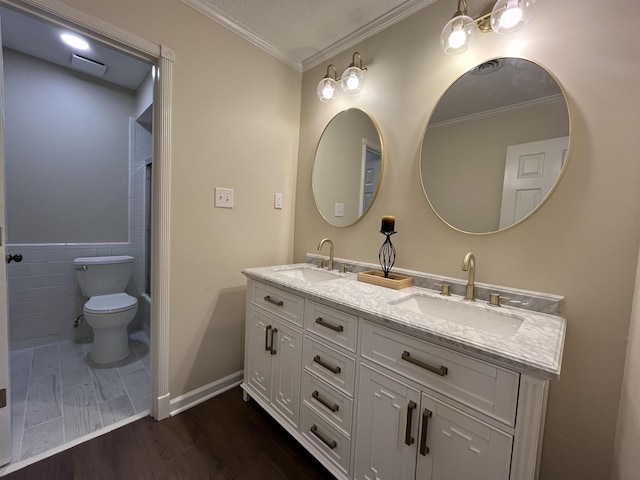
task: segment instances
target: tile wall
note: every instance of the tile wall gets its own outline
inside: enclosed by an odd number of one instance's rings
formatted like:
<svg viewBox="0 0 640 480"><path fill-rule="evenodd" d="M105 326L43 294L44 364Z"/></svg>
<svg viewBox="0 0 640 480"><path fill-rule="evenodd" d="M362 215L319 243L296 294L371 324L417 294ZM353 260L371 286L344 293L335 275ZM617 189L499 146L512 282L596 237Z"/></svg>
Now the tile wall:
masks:
<svg viewBox="0 0 640 480"><path fill-rule="evenodd" d="M84 323L75 329L72 322L80 314L85 300L78 287L73 266L73 259L83 256L128 255L135 257L134 273L127 292L139 298L145 291L145 274L146 268L145 241L146 166L150 161L152 150L151 133L134 120L130 120L129 242L112 243L23 244L7 244L6 253L21 253L24 259L19 263L13 262L7 265L10 349L15 350L43 345L64 340L91 338L92 334L90 327ZM131 330L149 329L149 308L139 308L137 316L130 326Z"/></svg>

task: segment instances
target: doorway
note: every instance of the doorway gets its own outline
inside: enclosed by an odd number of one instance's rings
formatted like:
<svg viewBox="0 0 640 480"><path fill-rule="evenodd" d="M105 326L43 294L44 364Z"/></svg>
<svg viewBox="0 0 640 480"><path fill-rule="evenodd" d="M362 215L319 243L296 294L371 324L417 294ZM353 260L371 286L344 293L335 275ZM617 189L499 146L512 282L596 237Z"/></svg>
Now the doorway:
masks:
<svg viewBox="0 0 640 480"><path fill-rule="evenodd" d="M83 30L93 41L96 34L100 34L102 38L111 38L115 37L119 39L119 45L128 45L134 49L129 51L146 52L138 57L134 56L131 58L146 60L147 69L156 61L158 67L162 68L165 75L164 81L152 79L150 90L152 99L155 92L165 90L170 86L172 61L167 59L159 46L152 45L145 41L121 31L116 31L115 27L108 26L98 20L75 11L71 12L62 6L51 6L37 0L34 3L42 3L41 10L38 15L46 17L50 14L56 21L56 26L60 25L61 17L72 18L74 23L82 26L74 28L78 30ZM136 407L131 409L134 413L138 410L143 410L143 415L148 414L149 406L153 416L159 419L168 416L167 408L168 404L167 372L164 366L156 367L158 359L163 360L163 347L166 343L166 328L159 328L153 339L159 338L160 342L156 345L152 342L145 343L144 338L137 336L132 338L132 355L135 355L135 360L132 364L138 362L137 367L141 364L143 368L137 370L146 372L147 376L151 372L152 395L149 397L149 378L147 379L146 396L146 410ZM145 225L145 221L143 217L142 225L137 228L133 222L127 222L126 233L126 241L117 238L102 242L91 239L79 242L67 239L61 241L51 240L32 248L37 250L46 245L54 254L59 256L57 266L67 271L59 272L60 277L67 276L67 289L76 287L70 285L73 274L62 266L71 257L75 257L77 252L65 250L77 248L87 248L81 256L96 256L127 252L121 250L128 248L130 244L134 242L136 234L140 235L142 246L148 242ZM27 348L15 348L14 351L33 349L28 352L17 355L17 362L22 364L29 363L31 371L28 376L32 376L37 367L42 367L46 373L49 367L61 367L66 360L62 360L61 353L86 359L87 344L74 341L82 338L83 334L76 334L80 331L73 331L73 338L66 340L62 334L64 344L54 344L31 339L27 340L36 344L32 347L23 343L16 346ZM159 112L164 120L163 124L156 135L156 139L148 145L151 151L151 144L155 143L155 148L159 162L154 169L157 177L154 182L157 186L156 190L157 194L156 199L164 200L169 193L162 178L162 173L168 171L163 167L168 165L169 155L167 140L170 127L170 97L164 96L160 101L158 107ZM98 390L101 396L105 391L105 386L110 384L109 378L113 379L117 377L122 380L128 373L135 372L128 364L110 365L116 369L107 374L107 369L92 370L92 365L84 365L71 362L72 369L80 365L86 374L86 379L93 380L101 378L106 381L97 388L95 382L91 383L93 389L95 405L90 401L86 404L90 407L97 407ZM73 425L66 420L61 420L66 429L70 431L75 427L89 426L90 434L89 438L101 432L101 428L93 428L98 424L97 419L101 420L101 427L107 423L117 426L120 420L114 416L109 419L109 412L98 408L87 408L83 414L75 417ZM156 240L152 242L156 250L160 255L166 248L162 241L157 240L158 234L168 229L168 218L161 207L157 213L162 220L162 226L152 225L152 235ZM161 307L158 313L158 302L152 301L150 307L145 310L150 311L156 310L155 314L151 315L150 329L153 334L157 325L164 326L166 322L166 312ZM68 373L57 380L60 388L54 396L60 407L65 405L65 396L62 390L64 386L65 378L69 379L73 376ZM142 163L140 170L141 181L127 185L130 193L136 191L136 184L144 185L147 172L147 165L151 162L147 161ZM151 276L156 286L163 287L163 282L158 280L158 267L163 268L163 261L156 261L151 267ZM134 210L136 202L130 195L126 203L126 216L128 221L136 217ZM25 252L29 252L29 256L33 255L42 258L43 253L39 251L33 252L29 249L33 245L27 242L19 244L20 248L26 248ZM125 383L126 396L133 407L134 399L136 396L136 403L140 404L139 399ZM142 284L148 279L143 261L141 267L136 270L136 275L142 277ZM81 395L68 394L66 398L70 404L80 402ZM0 346L0 357L6 353L6 341L1 334L0 339L4 344ZM137 166L133 163L127 168L127 172L131 178L135 177L133 170ZM6 319L0 318L0 330L7 331ZM5 437L5 423L0 421L0 436ZM19 2L0 0L0 5L10 4L14 7ZM150 361L149 343L154 351L155 362ZM0 468L0 474L15 469L10 467ZM146 199L138 203L144 211L147 204ZM73 302L64 302L65 305L72 304L69 308L77 310L78 305L73 305ZM135 119L132 118L133 122L127 128L132 127L129 132L135 130ZM20 404L9 400L10 407L15 408ZM144 247L140 247L140 254L144 259ZM18 244L10 243L11 251ZM55 8L63 8L63 12L56 12ZM54 336L61 337L60 332L54 332ZM6 309L4 302L0 302L2 309ZM23 266L28 263L25 254ZM3 376L0 374L0 383L4 382ZM79 443L77 437L71 444ZM7 365L0 365L0 369L5 369ZM148 287L142 286L143 291L147 291ZM35 393L40 392L39 388L35 387ZM13 392L9 387L9 398ZM10 232L8 242L12 242ZM172 55L171 51L167 49L167 54ZM143 328L137 332L145 333ZM11 292L16 289L9 286ZM43 407L41 413L49 407ZM2 245L3 254L6 246ZM3 111L7 105L2 104ZM69 229L61 229L58 231L65 231ZM27 282L21 279L19 283ZM6 148L6 141L2 145ZM4 211L4 204L0 206ZM114 249L121 249L117 253ZM27 426L26 419L23 426ZM102 86L106 83L101 80ZM29 423L35 422L32 418ZM3 97L3 102L5 101L7 97ZM17 263L9 267L17 266ZM85 385L91 384L85 381ZM56 383L54 381L45 383ZM1 199L4 200L4 193ZM8 140L8 136L3 137ZM106 423L104 418L108 419Z"/></svg>

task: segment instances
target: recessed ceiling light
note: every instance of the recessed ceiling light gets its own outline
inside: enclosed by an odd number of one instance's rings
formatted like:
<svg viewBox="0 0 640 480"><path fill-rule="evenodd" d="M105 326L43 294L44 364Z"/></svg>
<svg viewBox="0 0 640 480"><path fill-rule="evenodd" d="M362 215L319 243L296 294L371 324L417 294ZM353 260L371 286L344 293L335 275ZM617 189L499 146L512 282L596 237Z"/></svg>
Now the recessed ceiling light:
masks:
<svg viewBox="0 0 640 480"><path fill-rule="evenodd" d="M59 36L66 44L74 48L81 50L88 50L90 46L88 42L80 37L76 35L67 33L64 33Z"/></svg>

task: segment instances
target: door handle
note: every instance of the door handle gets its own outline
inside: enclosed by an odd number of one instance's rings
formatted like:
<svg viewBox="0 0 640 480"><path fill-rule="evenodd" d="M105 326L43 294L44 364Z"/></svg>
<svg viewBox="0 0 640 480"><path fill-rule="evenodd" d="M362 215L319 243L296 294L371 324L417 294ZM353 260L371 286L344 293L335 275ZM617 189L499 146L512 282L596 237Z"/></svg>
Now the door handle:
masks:
<svg viewBox="0 0 640 480"><path fill-rule="evenodd" d="M7 254L6 257L6 263L10 263L13 261L17 263L20 263L23 259L23 258L22 254L18 253L16 254Z"/></svg>
<svg viewBox="0 0 640 480"><path fill-rule="evenodd" d="M274 337L278 330L276 329L278 328L272 328L271 331L271 346L270 351L271 355L275 355L277 352L275 348L274 347Z"/></svg>
<svg viewBox="0 0 640 480"><path fill-rule="evenodd" d="M429 448L426 444L427 437L428 423L429 419L432 415L431 411L425 408L423 412L422 419L422 429L421 436L420 447L419 451L421 455L426 456L429 452Z"/></svg>
<svg viewBox="0 0 640 480"><path fill-rule="evenodd" d="M271 325L267 325L265 328L265 351L270 351L271 349L271 347L269 345L269 334L272 327Z"/></svg>
<svg viewBox="0 0 640 480"><path fill-rule="evenodd" d="M412 423L413 411L417 408L417 404L413 401L410 401L407 408L406 430L405 435L405 444L409 446L413 444L415 440L411 435L412 427Z"/></svg>

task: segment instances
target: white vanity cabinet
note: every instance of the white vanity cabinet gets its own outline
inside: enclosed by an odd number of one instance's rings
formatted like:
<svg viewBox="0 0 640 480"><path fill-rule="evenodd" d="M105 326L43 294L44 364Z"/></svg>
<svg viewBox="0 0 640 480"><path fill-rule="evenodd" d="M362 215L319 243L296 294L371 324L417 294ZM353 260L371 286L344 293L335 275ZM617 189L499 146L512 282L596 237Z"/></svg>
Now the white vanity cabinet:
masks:
<svg viewBox="0 0 640 480"><path fill-rule="evenodd" d="M486 355L473 355L412 335L385 318L370 321L366 308L344 307L328 298L309 294L291 285L276 288L277 282L263 283L249 276L247 296L244 397L251 396L282 425L339 480L534 480L538 477L539 459L549 379L514 368L508 368Z"/></svg>
<svg viewBox="0 0 640 480"><path fill-rule="evenodd" d="M245 339L245 382L250 390L250 394L261 399L272 407L293 426L297 427L300 415L300 383L301 379L302 335L301 326L303 317L304 299L256 282L251 282L248 294Z"/></svg>
<svg viewBox="0 0 640 480"><path fill-rule="evenodd" d="M435 392L427 393L402 381L401 376L385 374L362 362L359 385L355 479L362 480L386 479L393 480L449 480L470 479L509 480L513 436L498 429L450 405Z"/></svg>

